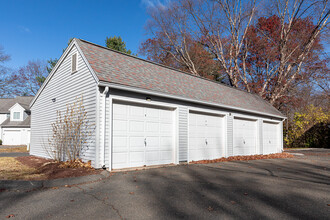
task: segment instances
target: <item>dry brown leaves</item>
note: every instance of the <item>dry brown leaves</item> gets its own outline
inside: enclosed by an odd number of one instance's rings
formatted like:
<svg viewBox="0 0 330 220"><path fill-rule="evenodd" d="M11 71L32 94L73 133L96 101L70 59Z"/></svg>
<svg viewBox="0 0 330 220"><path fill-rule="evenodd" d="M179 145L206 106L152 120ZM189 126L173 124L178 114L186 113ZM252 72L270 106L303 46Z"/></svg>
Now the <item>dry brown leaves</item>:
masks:
<svg viewBox="0 0 330 220"><path fill-rule="evenodd" d="M207 160L193 161L190 163L197 164L204 164L221 162L236 161L244 161L253 160L268 159L287 158L291 158L295 157L291 154L283 152L284 153L280 153L265 155L260 155L242 156L233 156L226 158L224 157L212 160Z"/></svg>
<svg viewBox="0 0 330 220"><path fill-rule="evenodd" d="M61 163L59 167L62 168L84 168L93 169L92 164L91 166L91 161L89 161L86 163L84 162L80 159L76 159L76 160L61 162L59 163Z"/></svg>

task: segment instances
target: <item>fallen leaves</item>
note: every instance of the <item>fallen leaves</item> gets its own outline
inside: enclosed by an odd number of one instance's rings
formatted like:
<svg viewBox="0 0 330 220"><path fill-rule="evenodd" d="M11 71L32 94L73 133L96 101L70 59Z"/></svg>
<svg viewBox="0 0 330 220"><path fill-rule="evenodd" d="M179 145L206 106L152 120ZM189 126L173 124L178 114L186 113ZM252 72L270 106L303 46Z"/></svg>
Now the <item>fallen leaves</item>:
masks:
<svg viewBox="0 0 330 220"><path fill-rule="evenodd" d="M129 194L134 195L136 193L132 192L129 192Z"/></svg>
<svg viewBox="0 0 330 220"><path fill-rule="evenodd" d="M81 160L81 159L78 159L74 160L62 162L59 163L61 163L59 167L62 168L86 168L93 169L92 164L91 166L91 161L86 162L86 163Z"/></svg>
<svg viewBox="0 0 330 220"><path fill-rule="evenodd" d="M207 160L193 161L190 163L197 164L204 164L221 162L236 161L244 161L253 160L268 159L287 158L291 158L295 157L291 154L284 152L283 153L279 153L266 155L260 155L242 156L233 156L226 158L224 157L212 160Z"/></svg>
<svg viewBox="0 0 330 220"><path fill-rule="evenodd" d="M209 211L213 211L214 209L214 207L213 209L210 205L207 209Z"/></svg>
<svg viewBox="0 0 330 220"><path fill-rule="evenodd" d="M12 214L11 214L7 216L5 217L7 218L11 218L16 216Z"/></svg>

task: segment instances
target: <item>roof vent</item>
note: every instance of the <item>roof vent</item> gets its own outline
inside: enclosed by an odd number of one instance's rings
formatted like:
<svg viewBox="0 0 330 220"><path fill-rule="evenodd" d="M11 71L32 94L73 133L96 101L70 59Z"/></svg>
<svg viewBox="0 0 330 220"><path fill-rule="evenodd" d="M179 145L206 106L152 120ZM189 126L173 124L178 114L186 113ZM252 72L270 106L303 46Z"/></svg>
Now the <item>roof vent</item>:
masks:
<svg viewBox="0 0 330 220"><path fill-rule="evenodd" d="M77 71L77 53L74 53L72 56L72 73L78 72Z"/></svg>

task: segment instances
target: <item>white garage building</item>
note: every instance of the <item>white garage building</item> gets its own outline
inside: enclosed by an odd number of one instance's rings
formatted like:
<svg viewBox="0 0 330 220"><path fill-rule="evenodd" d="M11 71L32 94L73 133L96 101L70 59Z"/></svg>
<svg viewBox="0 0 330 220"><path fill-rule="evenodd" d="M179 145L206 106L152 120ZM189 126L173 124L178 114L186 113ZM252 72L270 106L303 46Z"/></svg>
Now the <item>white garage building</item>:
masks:
<svg viewBox="0 0 330 220"><path fill-rule="evenodd" d="M14 98L4 98L0 99L0 140L2 140L2 145L25 145L29 146L30 142L30 110L29 105L33 98L33 97L29 96L25 96L19 97Z"/></svg>
<svg viewBox="0 0 330 220"><path fill-rule="evenodd" d="M56 120L56 110L65 110L66 104L72 103L77 96L83 96L85 108L90 122L95 124L96 128L88 144L88 150L82 157L86 160L91 160L94 167L105 167L113 169L165 164L194 161L239 155L268 154L282 152L283 146L282 123L285 117L271 105L258 96L212 81L198 77L132 56L120 53L80 39L74 39L64 53L31 103L32 116L31 121L31 155L47 157L43 145L51 133L51 123Z"/></svg>

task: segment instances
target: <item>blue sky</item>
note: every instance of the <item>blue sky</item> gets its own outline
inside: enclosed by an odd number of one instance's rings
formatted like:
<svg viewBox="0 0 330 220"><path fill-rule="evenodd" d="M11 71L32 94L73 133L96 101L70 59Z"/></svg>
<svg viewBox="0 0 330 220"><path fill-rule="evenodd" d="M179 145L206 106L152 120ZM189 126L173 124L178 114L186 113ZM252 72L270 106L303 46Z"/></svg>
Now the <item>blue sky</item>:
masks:
<svg viewBox="0 0 330 220"><path fill-rule="evenodd" d="M104 46L106 36L121 36L126 43L127 48L136 53L140 44L146 37L144 27L148 18L146 11L148 5L152 4L153 0L79 0L52 0L32 0L28 1L24 0L0 0L0 43L4 48L5 52L11 56L11 60L5 64L12 68L17 68L23 65L26 65L29 60L46 60L50 58L57 58L62 54L62 49L66 47L69 38L75 37L87 40Z"/></svg>
<svg viewBox="0 0 330 220"><path fill-rule="evenodd" d="M101 45L105 45L105 38L108 36L121 36L126 43L128 49L136 53L141 42L147 38L144 27L148 18L146 11L147 7L164 2L169 0L65 0L0 0L0 43L4 48L5 52L11 56L11 60L5 64L15 70L21 66L26 65L29 60L47 60L51 58L59 58L62 53L62 49L66 47L69 38L74 37L81 38ZM327 52L330 51L329 45L325 45Z"/></svg>

